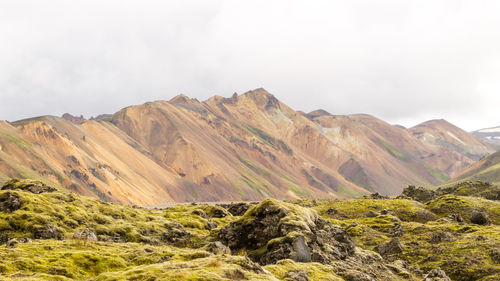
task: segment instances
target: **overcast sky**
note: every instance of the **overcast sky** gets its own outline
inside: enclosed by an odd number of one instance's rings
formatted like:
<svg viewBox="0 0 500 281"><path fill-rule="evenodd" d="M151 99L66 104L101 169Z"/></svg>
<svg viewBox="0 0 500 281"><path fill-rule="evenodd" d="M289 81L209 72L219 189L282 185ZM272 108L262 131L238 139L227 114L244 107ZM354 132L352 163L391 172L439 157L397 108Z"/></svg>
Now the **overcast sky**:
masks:
<svg viewBox="0 0 500 281"><path fill-rule="evenodd" d="M443 118L467 130L500 125L500 1L437 1L372 1L310 1L235 1L134 1L0 0L0 118L11 121L44 114L60 115L67 112L88 117L104 113L112 113L126 106L153 100L169 99L180 93L203 100L215 94L225 96L263 87L285 103L298 110L309 111L320 108L335 114L368 113L392 123L412 126L425 120Z"/></svg>

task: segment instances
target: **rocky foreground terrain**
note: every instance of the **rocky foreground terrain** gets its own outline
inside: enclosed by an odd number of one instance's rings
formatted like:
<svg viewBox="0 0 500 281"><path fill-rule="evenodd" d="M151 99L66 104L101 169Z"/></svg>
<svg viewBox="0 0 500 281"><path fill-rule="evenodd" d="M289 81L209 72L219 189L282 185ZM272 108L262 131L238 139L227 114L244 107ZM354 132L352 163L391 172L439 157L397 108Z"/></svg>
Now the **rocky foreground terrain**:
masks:
<svg viewBox="0 0 500 281"><path fill-rule="evenodd" d="M268 198L258 203L237 203L216 205L198 204L181 204L167 209L148 209L118 205L78 195L34 181L11 179L0 190L0 280L296 280L500 280L500 187L481 182L467 182L434 190L410 186L399 196L390 198L376 194L353 200L305 200L284 202Z"/></svg>

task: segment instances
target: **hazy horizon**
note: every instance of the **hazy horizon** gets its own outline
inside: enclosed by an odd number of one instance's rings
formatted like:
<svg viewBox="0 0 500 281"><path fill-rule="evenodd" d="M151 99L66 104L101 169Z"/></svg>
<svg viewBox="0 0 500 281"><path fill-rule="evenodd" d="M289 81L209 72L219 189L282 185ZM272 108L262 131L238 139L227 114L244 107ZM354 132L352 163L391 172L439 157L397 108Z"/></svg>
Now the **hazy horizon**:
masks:
<svg viewBox="0 0 500 281"><path fill-rule="evenodd" d="M500 82L500 16L500 2L496 1L313 1L105 1L24 1L0 2L0 37L4 43L0 47L0 119L12 121L43 115L59 115L66 113L88 117L115 112L124 107L156 100L168 100L180 93L203 101L214 95L228 96L263 87L293 109L308 112L320 108L337 115L361 113L370 114L390 123L410 127L431 119L444 119L467 131L499 126Z"/></svg>

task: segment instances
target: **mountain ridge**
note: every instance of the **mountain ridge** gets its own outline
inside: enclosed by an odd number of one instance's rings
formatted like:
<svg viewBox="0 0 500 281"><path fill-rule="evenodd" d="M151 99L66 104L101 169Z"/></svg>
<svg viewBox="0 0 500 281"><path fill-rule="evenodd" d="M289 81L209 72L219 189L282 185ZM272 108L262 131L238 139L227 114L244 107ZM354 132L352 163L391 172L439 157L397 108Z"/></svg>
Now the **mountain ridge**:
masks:
<svg viewBox="0 0 500 281"><path fill-rule="evenodd" d="M404 130L368 114L334 115L322 110L305 113L293 110L264 89L260 88L240 95L235 93L230 97L213 96L202 102L180 94L166 102L162 100L126 107L113 114L81 122L52 116L43 116L11 122L0 126L0 170L0 179L10 177L32 177L46 180L85 195L97 196L102 199L126 204L157 205L171 202L252 200L274 197L282 199L354 197L371 192L394 194L400 192L406 184L433 185L442 183L493 150L489 145L450 124L445 126L450 133L442 136L443 141L435 143L423 142L417 134L425 135L420 126ZM467 145L461 146L452 135Z"/></svg>

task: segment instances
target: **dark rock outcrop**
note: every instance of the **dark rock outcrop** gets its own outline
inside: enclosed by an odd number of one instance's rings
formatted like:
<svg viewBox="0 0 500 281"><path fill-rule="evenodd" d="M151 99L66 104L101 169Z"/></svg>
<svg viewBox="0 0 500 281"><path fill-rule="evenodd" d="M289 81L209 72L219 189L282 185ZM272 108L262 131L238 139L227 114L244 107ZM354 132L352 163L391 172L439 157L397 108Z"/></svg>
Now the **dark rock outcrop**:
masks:
<svg viewBox="0 0 500 281"><path fill-rule="evenodd" d="M63 233L58 229L54 226L50 224L40 227L38 227L33 230L35 240L36 239L53 239L62 240L64 237Z"/></svg>
<svg viewBox="0 0 500 281"><path fill-rule="evenodd" d="M162 234L162 241L166 242L173 245L181 247L185 246L189 243L191 238L191 234L182 227L179 223L175 222L172 223L167 226L167 231Z"/></svg>
<svg viewBox="0 0 500 281"><path fill-rule="evenodd" d="M10 192L6 192L8 193L3 194L0 199L0 211L8 213L11 213L21 208L21 207L23 203L22 199L20 198L18 194Z"/></svg>
<svg viewBox="0 0 500 281"><path fill-rule="evenodd" d="M234 216L240 216L244 215L246 211L250 208L251 205L247 203L242 202L240 203L236 203L232 204L228 207L228 211Z"/></svg>
<svg viewBox="0 0 500 281"><path fill-rule="evenodd" d="M291 204L282 202L272 199L267 199L251 209L240 219L222 228L217 237L233 250L244 249L251 250L250 255L252 259L266 264L270 264L282 259L290 259L302 262L328 262L329 260L342 259L349 255L354 254L354 242L343 228L328 223L318 215L315 211Z"/></svg>
<svg viewBox="0 0 500 281"><path fill-rule="evenodd" d="M402 244L399 239L400 238L394 237L396 238L391 239L388 243L379 245L375 249L379 254L383 256L387 256L400 253L403 252L404 248Z"/></svg>
<svg viewBox="0 0 500 281"><path fill-rule="evenodd" d="M451 280L442 269L438 267L439 268L436 268L430 272L424 277L423 281L451 281Z"/></svg>
<svg viewBox="0 0 500 281"><path fill-rule="evenodd" d="M93 232L89 230L81 230L83 231L76 232L74 233L73 238L74 239L88 241L96 241L98 240L97 237L94 232Z"/></svg>
<svg viewBox="0 0 500 281"><path fill-rule="evenodd" d="M48 186L40 181L25 179L15 179L15 178L10 180L5 183L1 190L22 190L37 194L49 192L54 192L58 190L54 187Z"/></svg>
<svg viewBox="0 0 500 281"><path fill-rule="evenodd" d="M472 223L480 225L487 225L491 224L491 221L487 213L483 211L473 210L471 214L470 219L471 223Z"/></svg>
<svg viewBox="0 0 500 281"><path fill-rule="evenodd" d="M410 185L403 190L402 195L410 198L417 201L424 203L431 200L435 199L437 195L435 191L421 187L416 187L412 185Z"/></svg>
<svg viewBox="0 0 500 281"><path fill-rule="evenodd" d="M285 277L293 281L309 281L309 279L306 273L306 272L300 270L298 271L291 271L287 273Z"/></svg>

